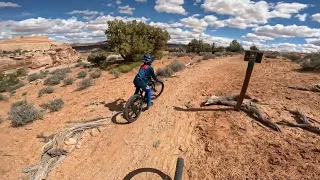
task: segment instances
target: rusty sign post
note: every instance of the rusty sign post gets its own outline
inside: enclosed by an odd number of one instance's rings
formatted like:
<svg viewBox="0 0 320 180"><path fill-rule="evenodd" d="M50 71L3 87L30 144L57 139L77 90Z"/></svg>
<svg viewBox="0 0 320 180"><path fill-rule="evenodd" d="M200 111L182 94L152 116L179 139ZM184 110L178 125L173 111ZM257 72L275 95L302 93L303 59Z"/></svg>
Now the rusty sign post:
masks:
<svg viewBox="0 0 320 180"><path fill-rule="evenodd" d="M245 54L244 60L249 62L248 63L248 64L245 78L240 95L238 98L237 104L236 106L236 110L239 111L241 107L243 101L249 84L251 76L254 66L255 63L261 63L262 58L263 54L263 53L256 51L246 51Z"/></svg>

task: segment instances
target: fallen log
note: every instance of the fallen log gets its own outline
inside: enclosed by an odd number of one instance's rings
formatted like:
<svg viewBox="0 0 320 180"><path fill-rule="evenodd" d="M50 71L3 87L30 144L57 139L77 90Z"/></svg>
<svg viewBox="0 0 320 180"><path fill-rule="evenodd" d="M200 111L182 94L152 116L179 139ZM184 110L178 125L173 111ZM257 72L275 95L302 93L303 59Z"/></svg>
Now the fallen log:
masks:
<svg viewBox="0 0 320 180"><path fill-rule="evenodd" d="M306 91L315 92L320 92L320 84L316 84L318 85L308 86L289 86L289 88L296 90Z"/></svg>
<svg viewBox="0 0 320 180"><path fill-rule="evenodd" d="M320 127L317 127L310 123L309 120L316 122L318 122L318 121L310 119L303 113L302 112L297 110L293 110L285 109L286 110L290 113L296 117L296 119L295 117L297 123L292 123L286 120L282 120L276 123L280 125L285 125L291 127L297 127L317 134L320 135Z"/></svg>
<svg viewBox="0 0 320 180"><path fill-rule="evenodd" d="M252 116L258 121L268 127L276 131L281 131L279 127L274 123L270 121L265 117L263 115L261 111L253 101L251 100L242 103L240 109L241 110L247 113ZM231 96L213 96L207 100L207 101L205 104L206 106L211 105L221 105L230 106L235 108L237 101L238 95L235 95ZM246 96L245 98L247 99L251 99L250 97Z"/></svg>
<svg viewBox="0 0 320 180"><path fill-rule="evenodd" d="M62 162L66 156L72 152L75 148L81 138L81 136L84 131L106 125L106 122L111 122L112 115L107 117L102 117L96 118L82 122L78 122L67 127L59 133L53 135L46 144L42 147L41 159L38 165L32 166L23 170L24 173L30 173L30 180L39 180L46 179L48 175L52 170L56 166ZM72 140L70 144L66 144L67 140ZM42 138L44 137L39 137Z"/></svg>

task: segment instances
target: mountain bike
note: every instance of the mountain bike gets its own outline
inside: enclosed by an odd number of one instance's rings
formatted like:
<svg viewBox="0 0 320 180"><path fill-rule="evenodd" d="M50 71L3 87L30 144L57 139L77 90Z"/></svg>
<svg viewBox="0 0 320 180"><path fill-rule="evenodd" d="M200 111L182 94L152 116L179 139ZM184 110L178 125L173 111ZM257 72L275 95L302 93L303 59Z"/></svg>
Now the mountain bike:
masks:
<svg viewBox="0 0 320 180"><path fill-rule="evenodd" d="M148 104L147 103L147 99L146 95L142 89L140 89L138 94L136 94L130 97L125 106L124 113L124 117L127 121L131 123L137 120L139 117L143 109L144 105ZM148 83L148 85L152 91L152 95L151 99L153 100L158 98L162 93L164 89L164 85L163 82L156 82L152 80Z"/></svg>

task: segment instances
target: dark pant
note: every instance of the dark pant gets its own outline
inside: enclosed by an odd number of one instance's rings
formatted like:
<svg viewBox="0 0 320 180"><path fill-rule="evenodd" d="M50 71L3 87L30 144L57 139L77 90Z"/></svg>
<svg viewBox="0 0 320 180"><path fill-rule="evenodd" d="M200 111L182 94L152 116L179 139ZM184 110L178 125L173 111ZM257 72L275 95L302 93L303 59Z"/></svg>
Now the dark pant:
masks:
<svg viewBox="0 0 320 180"><path fill-rule="evenodd" d="M141 88L146 94L147 100L147 104L149 108L151 106L151 102L152 90L148 87L146 83L142 82L142 80L138 78L135 78L134 80L134 84L136 88L135 93L136 94L138 94Z"/></svg>

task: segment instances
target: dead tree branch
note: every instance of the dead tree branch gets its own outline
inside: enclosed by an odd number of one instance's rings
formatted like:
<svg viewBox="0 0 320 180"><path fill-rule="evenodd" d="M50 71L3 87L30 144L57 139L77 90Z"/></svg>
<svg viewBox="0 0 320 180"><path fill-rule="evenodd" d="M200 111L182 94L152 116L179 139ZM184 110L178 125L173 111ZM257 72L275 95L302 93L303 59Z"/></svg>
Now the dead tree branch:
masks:
<svg viewBox="0 0 320 180"><path fill-rule="evenodd" d="M112 116L106 117L100 117L83 123L79 122L76 124L70 125L60 132L54 135L48 139L40 134L39 138L43 138L49 141L43 146L42 151L41 159L39 164L35 166L32 166L23 170L24 173L30 173L30 180L39 180L46 179L48 175L56 165L60 164L67 155L72 152L78 143L81 138L81 136L84 131L106 125L106 121L107 122L111 120ZM72 143L67 144L66 141L70 141Z"/></svg>
<svg viewBox="0 0 320 180"><path fill-rule="evenodd" d="M285 109L286 110L293 115L294 115L297 122L298 123L292 123L288 121L284 120L277 122L277 124L284 125L291 127L298 127L305 130L315 133L319 135L320 135L320 127L317 127L313 125L308 121L312 119L310 119L303 113L297 110L293 110ZM311 120L317 122L319 121L313 120Z"/></svg>
<svg viewBox="0 0 320 180"><path fill-rule="evenodd" d="M245 112L252 116L258 121L263 124L273 129L273 130L278 131L280 132L280 128L274 123L270 121L262 115L261 110L257 107L255 103L254 104L251 100L247 102L243 102L240 109ZM207 101L205 104L206 106L211 105L222 105L234 107L236 106L237 102L238 95L235 95L231 96L213 96L207 100ZM246 99L251 99L251 98L247 96Z"/></svg>
<svg viewBox="0 0 320 180"><path fill-rule="evenodd" d="M289 86L289 88L296 90L306 91L315 92L320 92L320 84L316 85L310 86Z"/></svg>

